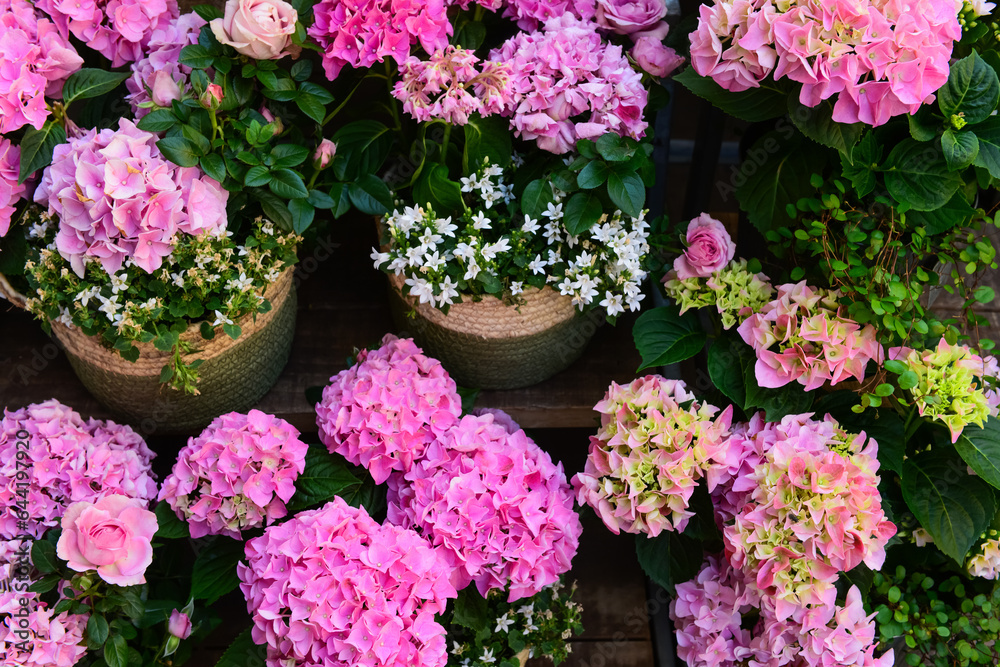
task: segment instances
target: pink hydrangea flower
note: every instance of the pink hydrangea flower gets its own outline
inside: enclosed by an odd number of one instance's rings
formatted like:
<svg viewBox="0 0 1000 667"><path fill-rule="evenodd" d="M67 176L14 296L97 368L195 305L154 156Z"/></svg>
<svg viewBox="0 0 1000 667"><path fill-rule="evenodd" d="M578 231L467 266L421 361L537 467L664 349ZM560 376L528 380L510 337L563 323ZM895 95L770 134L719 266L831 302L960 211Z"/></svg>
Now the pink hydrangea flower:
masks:
<svg viewBox="0 0 1000 667"><path fill-rule="evenodd" d="M955 3L951 0L839 0L827 3L804 2L776 3L771 0L716 0L713 5L701 5L698 27L691 35L691 61L698 74L712 78L721 86L734 92L756 87L770 74L776 80L785 77L802 84L798 100L809 108L835 96L833 119L845 123L861 122L874 126L883 124L895 115L915 113L947 80L953 45L962 36Z"/></svg>
<svg viewBox="0 0 1000 667"><path fill-rule="evenodd" d="M192 438L180 452L172 472L164 481L158 499L167 501L179 518L189 524L192 538L212 534L223 534L239 539L241 531L273 523L287 514L286 504L295 493L295 481L304 470L307 445L298 438L299 432L286 421L257 410L252 410L247 414L231 413L218 417L196 438Z"/></svg>
<svg viewBox="0 0 1000 667"><path fill-rule="evenodd" d="M35 201L48 207L49 213L59 218L56 246L61 255L68 260L76 273L83 277L86 262L97 260L110 275L116 273L128 259L148 273L155 271L172 251L176 234L224 234L227 223L225 207L229 194L220 184L196 168L180 168L164 158L156 146L157 136L138 129L132 121L122 118L117 129L91 130L55 148L53 162L45 171L34 196Z"/></svg>
<svg viewBox="0 0 1000 667"><path fill-rule="evenodd" d="M450 570L443 557L415 532L391 525L379 525L362 509L354 509L338 498L319 509L300 513L290 520L267 528L262 536L249 541L246 546L247 560L236 567L253 621L252 640L267 647L267 666L278 667L294 664L302 667L394 665L420 667L437 667L446 663L445 629L435 620L435 614L444 612L448 599L458 595L449 580Z"/></svg>
<svg viewBox="0 0 1000 667"><path fill-rule="evenodd" d="M5 236L8 231L15 211L14 204L22 198L26 189L24 185L18 183L20 164L20 147L14 145L6 138L0 138L0 237Z"/></svg>
<svg viewBox="0 0 1000 667"><path fill-rule="evenodd" d="M57 615L42 602L33 603L26 619L27 628L20 626L21 619L8 612L0 623L0 667L73 667L87 652L85 633L89 615L64 612ZM31 634L26 641L20 632L26 630Z"/></svg>
<svg viewBox="0 0 1000 667"><path fill-rule="evenodd" d="M753 579L759 589L774 599L777 618L782 621L803 605L831 606L836 596L835 582L840 572L851 570L862 562L877 571L885 560L885 545L897 530L882 511L878 472L877 443L863 434L849 434L829 415L822 421L811 420L811 414L785 416L780 423L765 423L760 413L752 419L745 432L737 431L726 444L731 451L736 474L716 492L716 502L724 521L723 536L731 562Z"/></svg>
<svg viewBox="0 0 1000 667"><path fill-rule="evenodd" d="M407 473L389 478L389 522L414 528L426 537L453 570L452 582L458 590L473 582L484 597L489 589L509 590L509 601L534 595L568 571L578 546L582 526L573 506L573 495L562 468L520 430L511 432L489 414L467 417L427 446L423 456Z"/></svg>
<svg viewBox="0 0 1000 667"><path fill-rule="evenodd" d="M731 405L720 415L717 407L693 402L685 410L680 404L694 399L681 381L649 375L623 387L613 382L604 399L594 407L602 415L599 433L591 438L591 447L584 471L572 479L579 504L590 504L612 532L646 533L651 538L665 530L682 532L693 514L687 505L699 479L706 477L709 490L713 490L718 480L716 470L724 461L724 440L729 432L732 410Z"/></svg>
<svg viewBox="0 0 1000 667"><path fill-rule="evenodd" d="M776 388L795 381L805 386L806 391L815 390L827 382L834 384L850 378L862 381L869 361L883 362L884 350L877 340L876 331L872 325L862 326L850 319L842 316L837 301L840 292L810 288L803 282L778 286L777 298L744 320L737 330L745 342L753 347L757 357L755 376L761 387Z"/></svg>
<svg viewBox="0 0 1000 667"><path fill-rule="evenodd" d="M122 495L148 503L156 497L157 489L151 465L154 454L130 427L91 419L85 422L78 413L54 400L13 411L6 411L0 423L0 504L4 509L0 519L0 537L11 539L24 533L39 539L48 528L58 525L66 507L77 501L94 502L107 495ZM19 502L25 497L18 486L18 470L22 471L25 460L31 465L27 495L27 531L18 528Z"/></svg>
<svg viewBox="0 0 1000 667"><path fill-rule="evenodd" d="M570 14L547 20L542 31L517 34L491 53L491 60L509 63L513 72L513 96L511 128L518 137L535 140L539 147L553 153L565 153L572 149L578 139L595 139L608 131L638 139L643 136L647 125L642 119L647 100L647 93L640 74L631 67L620 46L605 42L596 29L596 24L583 22Z"/></svg>
<svg viewBox="0 0 1000 667"><path fill-rule="evenodd" d="M314 6L315 21L308 31L308 35L314 38L323 49L323 65L328 79L334 81L345 64L357 68L367 68L390 57L400 66L409 58L411 46L419 43L425 52L433 53L447 47L454 28L447 19L445 0L431 0L420 2L413 0L322 0Z"/></svg>
<svg viewBox="0 0 1000 667"><path fill-rule="evenodd" d="M127 98L137 119L142 118L150 109L139 105L155 101L158 106L168 106L160 103L165 99L156 100L155 89L157 83L172 82L178 91L177 100L187 87L187 78L191 69L179 63L180 53L184 46L197 44L200 30L207 23L194 12L190 12L159 26L151 32L148 45L142 58L131 64L132 76L125 81L129 94Z"/></svg>
<svg viewBox="0 0 1000 667"><path fill-rule="evenodd" d="M472 4L476 4L492 12L496 12L503 8L503 16L515 21L522 31L533 31L550 19L570 15L588 22L595 17L596 7L596 0L447 0L447 5L456 5L466 11Z"/></svg>
<svg viewBox="0 0 1000 667"><path fill-rule="evenodd" d="M411 55L401 66L401 79L394 85L393 96L403 102L403 110L420 122L436 118L442 119L452 125L466 125L471 114L486 116L498 113L512 104L511 68L507 63L487 62L481 63L481 70L476 67L480 62L471 50L450 47L433 53L427 62Z"/></svg>
<svg viewBox="0 0 1000 667"><path fill-rule="evenodd" d="M27 125L40 130L49 114L44 97L60 98L64 81L83 66L83 61L53 21L36 11L34 6L25 0L0 0L0 75L0 134L6 134Z"/></svg>
<svg viewBox="0 0 1000 667"><path fill-rule="evenodd" d="M425 356L412 340L387 335L378 349L359 353L356 365L331 378L316 409L320 440L334 453L340 454L353 464L367 467L378 484L384 482L393 471L407 472L423 454L426 447L439 438L458 421L461 414L461 401L455 383L437 360Z"/></svg>
<svg viewBox="0 0 1000 667"><path fill-rule="evenodd" d="M114 68L141 59L145 54L152 35L158 28L163 28L180 14L176 0L38 0L35 5L52 18L64 39L71 33L78 39L111 60Z"/></svg>

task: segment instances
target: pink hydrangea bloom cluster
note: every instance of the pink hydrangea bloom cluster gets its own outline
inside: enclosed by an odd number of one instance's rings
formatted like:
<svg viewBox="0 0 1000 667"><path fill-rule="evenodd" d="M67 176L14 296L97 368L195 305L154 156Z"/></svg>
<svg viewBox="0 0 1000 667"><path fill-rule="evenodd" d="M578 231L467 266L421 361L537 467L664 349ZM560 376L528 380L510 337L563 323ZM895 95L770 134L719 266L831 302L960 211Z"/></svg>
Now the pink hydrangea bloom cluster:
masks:
<svg viewBox="0 0 1000 667"><path fill-rule="evenodd" d="M26 189L24 185L18 183L20 164L20 147L12 144L7 138L0 137L0 237L5 236L8 231L15 211L14 204L22 198Z"/></svg>
<svg viewBox="0 0 1000 667"><path fill-rule="evenodd" d="M0 0L0 62L4 63L0 70L0 134L7 134L28 124L40 130L49 114L44 97L61 98L63 84L68 77L82 67L84 61L53 22L36 11L33 5L25 0Z"/></svg>
<svg viewBox="0 0 1000 667"><path fill-rule="evenodd" d="M830 415L818 422L808 414L786 416L780 423L765 423L760 413L751 420L745 432L734 435L728 443L734 457L753 470L741 471L721 493L729 497L719 504L725 513L728 507L735 515L723 528L724 541L733 566L744 571L774 601L777 617L784 620L806 605L831 606L836 596L835 582L839 574L863 563L878 570L885 560L885 546L897 530L882 510L878 473L877 444L863 434L847 434Z"/></svg>
<svg viewBox="0 0 1000 667"><path fill-rule="evenodd" d="M57 615L42 602L33 603L27 618L27 629L20 626L21 619L8 612L0 623L0 667L73 667L86 654L85 630L90 615L64 612ZM17 633L26 629L31 632L31 638L26 641Z"/></svg>
<svg viewBox="0 0 1000 667"><path fill-rule="evenodd" d="M142 105L154 102L160 106L169 99L179 99L186 86L191 69L179 63L180 53L184 46L197 44L200 31L207 22L194 12L189 12L158 26L150 35L149 42L143 57L131 65L132 75L125 83L129 93L128 100L137 119L148 113L148 107Z"/></svg>
<svg viewBox="0 0 1000 667"><path fill-rule="evenodd" d="M683 382L650 375L623 386L613 383L595 410L601 414L601 427L597 435L591 437L591 446L585 469L572 479L579 504L590 504L612 532L645 533L652 538L663 531L683 531L693 513L688 509L690 499L699 479L706 477L710 492L719 481L719 470L724 466L725 444L731 422L732 406L720 414L717 407L696 401ZM682 408L681 404L692 400L690 407Z"/></svg>
<svg viewBox="0 0 1000 667"><path fill-rule="evenodd" d="M154 31L163 27L179 15L177 0L37 0L36 6L50 16L58 27L63 37L67 38L70 33L91 48L99 52L112 61L112 68L142 59Z"/></svg>
<svg viewBox="0 0 1000 667"><path fill-rule="evenodd" d="M257 410L252 410L247 414L231 413L218 417L196 438L192 438L180 452L171 474L165 479L158 500L166 500L181 520L188 521L193 539L211 534L223 534L239 539L241 531L271 523L287 515L286 504L295 493L295 481L304 470L307 445L298 438L299 432L286 421Z"/></svg>
<svg viewBox="0 0 1000 667"><path fill-rule="evenodd" d="M122 495L148 502L156 498L157 488L150 464L155 454L148 449L143 439L128 426L94 420L84 421L78 413L54 400L5 413L0 423L0 505L5 509L0 518L0 536L10 539L26 533L38 539L49 528L58 525L66 507L78 501L94 502L108 495ZM18 528L18 501L25 499L18 491L18 470L22 472L26 456L31 468L27 499L27 531Z"/></svg>
<svg viewBox="0 0 1000 667"><path fill-rule="evenodd" d="M486 116L501 112L511 104L512 87L511 70L509 64L489 61L481 63L481 69L476 69L480 62L471 50L448 46L445 50L434 52L426 62L412 55L400 66L401 78L394 86L392 95L403 103L403 109L419 122L441 118L452 125L466 125L471 114Z"/></svg>
<svg viewBox="0 0 1000 667"><path fill-rule="evenodd" d="M122 118L117 129L91 130L56 147L52 164L45 170L34 201L48 206L49 213L59 217L56 247L78 275L83 276L86 262L97 260L109 274L117 273L127 259L150 274L173 252L175 234L224 234L227 222L226 207L228 193L219 183L196 168L180 168L163 157L156 145L157 135L138 129L132 121Z"/></svg>
<svg viewBox="0 0 1000 667"><path fill-rule="evenodd" d="M596 0L452 0L448 4L457 5L466 10L474 3L495 12L502 8L504 17L516 21L519 28L525 31L533 31L550 19L565 16L573 16L588 22L595 17L596 7Z"/></svg>
<svg viewBox="0 0 1000 667"><path fill-rule="evenodd" d="M445 611L447 599L458 595L449 580L450 569L437 552L415 532L391 525L378 525L363 509L351 508L340 497L317 510L302 512L289 521L267 528L263 536L250 540L246 546L247 563L236 566L253 621L253 641L268 645L267 666L282 667L293 664L303 667L395 665L420 667L444 665L447 659L444 628L435 621L435 614Z"/></svg>
<svg viewBox="0 0 1000 667"><path fill-rule="evenodd" d="M778 286L775 299L743 321L737 330L746 343L752 346L756 354L755 376L761 387L776 388L797 380L809 392L829 382L834 384L851 377L859 381L863 379L868 361L883 362L884 350L877 340L874 326L862 326L840 314L837 301L840 292L810 288L803 282Z"/></svg>
<svg viewBox="0 0 1000 667"><path fill-rule="evenodd" d="M453 572L452 582L458 590L474 581L482 596L492 589L503 590L509 586L509 602L530 596L557 581L560 575L568 571L577 550L582 526L573 506L573 494L561 465L556 463L519 429L511 431L489 413L479 416L468 416L429 445L423 455L406 474L390 477L388 522L417 529L438 549Z"/></svg>
<svg viewBox="0 0 1000 667"><path fill-rule="evenodd" d="M641 139L647 126L642 115L647 102L647 93L640 74L633 69L620 46L605 42L597 31L596 24L582 21L570 14L547 20L542 31L517 34L491 53L491 60L510 63L513 73L513 98L511 127L520 138L536 140L540 149L559 154L571 151L578 139L593 139L608 132Z"/></svg>
<svg viewBox="0 0 1000 667"><path fill-rule="evenodd" d="M953 45L962 36L955 0L839 0L823 3L795 0L783 3L770 0L717 0L712 4L701 5L698 28L691 36L691 62L697 72L733 92L758 87L763 79L772 74L775 80L785 77L802 84L798 100L810 108L836 95L832 119L845 123L862 122L873 126L882 125L895 115L915 113L947 81Z"/></svg>
<svg viewBox="0 0 1000 667"><path fill-rule="evenodd" d="M690 667L891 667L894 657L891 650L876 659L874 614L866 616L859 589L854 585L848 590L844 607L834 604L813 608L799 608L790 618L780 619L776 614L773 602L723 557L710 557L694 580L676 586L676 599L671 602L670 614L675 624L679 657ZM744 623L752 615L757 617L756 623Z"/></svg>
<svg viewBox="0 0 1000 667"><path fill-rule="evenodd" d="M383 483L393 471L406 472L423 455L425 448L458 422L461 412L461 402L456 385L439 361L425 356L412 340L386 335L379 349L359 352L356 365L339 373L324 390L317 408L317 422L320 440L334 453L342 454L350 463L368 468L377 483Z"/></svg>
<svg viewBox="0 0 1000 667"><path fill-rule="evenodd" d="M345 64L357 68L368 68L390 56L400 66L409 58L411 46L419 43L425 52L433 53L447 47L453 28L446 14L447 7L444 0L321 0L314 7L315 21L307 32L323 48L323 65L328 79L334 81Z"/></svg>

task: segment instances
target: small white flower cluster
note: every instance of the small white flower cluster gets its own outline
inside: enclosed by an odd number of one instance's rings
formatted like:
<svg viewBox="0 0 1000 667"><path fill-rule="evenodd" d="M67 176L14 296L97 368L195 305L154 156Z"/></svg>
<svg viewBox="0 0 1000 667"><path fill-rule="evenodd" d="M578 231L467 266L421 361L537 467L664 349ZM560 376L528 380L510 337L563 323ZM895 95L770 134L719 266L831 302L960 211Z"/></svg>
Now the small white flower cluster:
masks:
<svg viewBox="0 0 1000 667"><path fill-rule="evenodd" d="M647 275L641 264L649 251L647 223L643 214L633 220L619 211L606 215L580 236L570 234L563 223L566 194L553 187L553 200L538 220L522 213L512 213L513 188L503 180L504 170L487 162L477 173L461 179L463 192L471 194L475 200L459 220L438 217L428 206L398 206L384 221L387 244L385 252L374 248L371 257L376 268L403 277L407 292L420 302L444 309L468 296L476 298L484 294L516 300L527 289L550 285L569 297L580 310L600 306L611 316L638 310L644 295L640 286Z"/></svg>

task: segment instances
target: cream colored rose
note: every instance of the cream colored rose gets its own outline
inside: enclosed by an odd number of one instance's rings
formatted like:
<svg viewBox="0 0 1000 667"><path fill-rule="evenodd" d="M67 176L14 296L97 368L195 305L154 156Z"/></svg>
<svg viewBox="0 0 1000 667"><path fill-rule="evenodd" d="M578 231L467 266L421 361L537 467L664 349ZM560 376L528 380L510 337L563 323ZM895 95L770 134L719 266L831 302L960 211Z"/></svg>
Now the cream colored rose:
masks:
<svg viewBox="0 0 1000 667"><path fill-rule="evenodd" d="M296 29L297 11L289 4L281 0L227 0L224 18L211 20L210 26L215 36L221 43L232 46L240 53L258 60L267 60L278 59L296 50L290 40Z"/></svg>

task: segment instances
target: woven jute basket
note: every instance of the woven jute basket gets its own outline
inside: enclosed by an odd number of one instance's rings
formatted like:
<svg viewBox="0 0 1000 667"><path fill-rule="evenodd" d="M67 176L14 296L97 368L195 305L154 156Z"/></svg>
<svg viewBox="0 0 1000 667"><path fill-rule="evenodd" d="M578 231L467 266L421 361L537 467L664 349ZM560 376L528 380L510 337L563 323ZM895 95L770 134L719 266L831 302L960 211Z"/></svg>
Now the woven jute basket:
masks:
<svg viewBox="0 0 1000 667"><path fill-rule="evenodd" d="M52 322L52 334L65 351L75 372L91 394L120 418L137 426L145 433L188 433L202 429L218 416L231 411L245 412L257 403L276 382L289 357L295 327L297 302L293 279L294 267L288 267L263 293L273 307L266 313L246 316L236 322L243 331L235 341L218 328L213 339L205 341L200 332L200 325L192 324L180 339L191 344L193 351L184 357L187 364L200 358L198 395L188 394L160 383L161 369L172 359L172 352L159 351L152 343L136 343L141 355L135 363L128 361L103 344L98 337L85 335L80 329ZM11 302L24 307L23 297L7 291L11 286L0 283Z"/></svg>
<svg viewBox="0 0 1000 667"><path fill-rule="evenodd" d="M522 294L524 301L520 306L507 305L495 297L487 296L477 302L466 296L462 303L452 305L447 315L429 304L419 304L416 299L402 293L404 277L389 275L390 297L395 324L400 331L411 334L428 355L439 359L459 385L487 389L514 389L536 384L563 370L580 357L601 320L581 313L573 306L570 297L561 295L551 288L529 289Z"/></svg>

